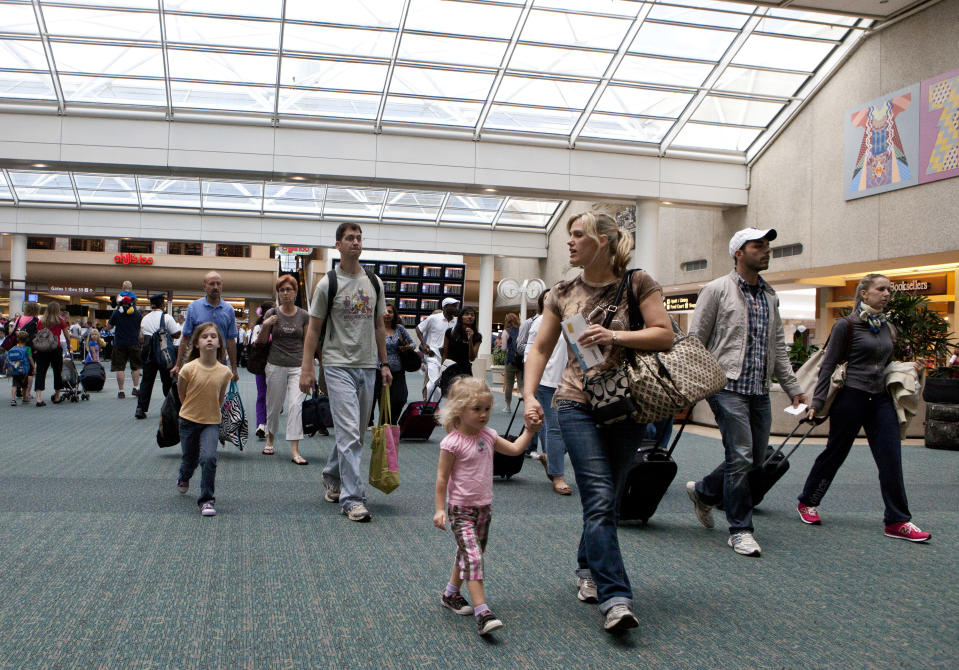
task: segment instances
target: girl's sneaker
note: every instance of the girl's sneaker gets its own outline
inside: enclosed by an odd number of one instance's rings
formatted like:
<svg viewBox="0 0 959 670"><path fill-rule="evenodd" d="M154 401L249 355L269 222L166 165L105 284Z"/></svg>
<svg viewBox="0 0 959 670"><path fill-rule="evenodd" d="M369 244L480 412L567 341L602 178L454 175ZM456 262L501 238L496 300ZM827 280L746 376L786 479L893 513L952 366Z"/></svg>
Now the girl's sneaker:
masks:
<svg viewBox="0 0 959 670"><path fill-rule="evenodd" d="M459 592L452 595L446 595L445 592L442 596L442 604L457 614L462 615L474 614L474 609Z"/></svg>
<svg viewBox="0 0 959 670"><path fill-rule="evenodd" d="M201 515L206 516L215 516L216 512L212 501L207 501L202 503L200 507L200 511Z"/></svg>
<svg viewBox="0 0 959 670"><path fill-rule="evenodd" d="M486 635L498 629L503 627L503 623L493 615L491 611L487 610L477 618L478 633L481 635Z"/></svg>
<svg viewBox="0 0 959 670"><path fill-rule="evenodd" d="M885 536L901 539L913 542L927 542L931 537L931 533L923 531L911 522L902 522L900 523L885 525Z"/></svg>
<svg viewBox="0 0 959 670"><path fill-rule="evenodd" d="M813 506L807 506L800 502L797 507L800 516L803 523L811 525L821 525L821 519L818 513L817 507Z"/></svg>

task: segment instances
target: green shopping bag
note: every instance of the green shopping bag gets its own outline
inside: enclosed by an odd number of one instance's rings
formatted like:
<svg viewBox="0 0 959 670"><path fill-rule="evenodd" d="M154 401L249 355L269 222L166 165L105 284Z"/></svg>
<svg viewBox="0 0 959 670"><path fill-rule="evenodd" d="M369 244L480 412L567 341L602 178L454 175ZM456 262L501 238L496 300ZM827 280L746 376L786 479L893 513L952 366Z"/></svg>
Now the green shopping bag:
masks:
<svg viewBox="0 0 959 670"><path fill-rule="evenodd" d="M391 413L389 390L388 386L384 385L382 390L380 402L380 414L378 422L373 431L369 476L369 483L374 487L388 494L397 488L400 483L400 476L398 466L399 427L391 422Z"/></svg>

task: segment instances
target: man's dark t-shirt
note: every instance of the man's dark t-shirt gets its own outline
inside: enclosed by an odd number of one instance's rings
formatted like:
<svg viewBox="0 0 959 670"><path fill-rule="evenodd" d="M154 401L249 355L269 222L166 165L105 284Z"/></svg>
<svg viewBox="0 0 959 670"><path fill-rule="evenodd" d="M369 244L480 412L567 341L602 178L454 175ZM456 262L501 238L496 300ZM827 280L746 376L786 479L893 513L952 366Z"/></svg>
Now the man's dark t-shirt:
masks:
<svg viewBox="0 0 959 670"><path fill-rule="evenodd" d="M140 325L142 318L142 314L139 310L135 310L133 314L126 314L117 309L111 316L108 323L115 326L114 341L114 345L123 347L128 346L139 346L139 339Z"/></svg>

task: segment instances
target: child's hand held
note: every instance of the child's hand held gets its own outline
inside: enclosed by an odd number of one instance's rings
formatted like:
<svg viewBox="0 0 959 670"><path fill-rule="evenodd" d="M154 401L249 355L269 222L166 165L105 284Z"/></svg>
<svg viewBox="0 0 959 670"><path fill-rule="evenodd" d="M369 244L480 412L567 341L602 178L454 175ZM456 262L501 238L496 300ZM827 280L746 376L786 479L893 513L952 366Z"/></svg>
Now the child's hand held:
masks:
<svg viewBox="0 0 959 670"><path fill-rule="evenodd" d="M446 515L445 511L439 510L434 513L433 522L436 527L440 529L445 529L446 523Z"/></svg>

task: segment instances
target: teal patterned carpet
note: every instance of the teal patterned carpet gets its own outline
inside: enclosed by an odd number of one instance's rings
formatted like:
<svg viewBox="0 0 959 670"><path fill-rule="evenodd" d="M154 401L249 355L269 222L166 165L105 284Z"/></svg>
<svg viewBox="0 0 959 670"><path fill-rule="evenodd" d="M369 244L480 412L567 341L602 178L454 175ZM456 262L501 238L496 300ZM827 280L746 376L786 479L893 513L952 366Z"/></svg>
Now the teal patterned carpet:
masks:
<svg viewBox="0 0 959 670"><path fill-rule="evenodd" d="M300 449L311 465L295 466L282 439L274 457L263 456L255 438L245 451L221 449L217 477L217 518L201 518L195 504L198 474L188 497L174 491L180 448L157 449L154 437L159 411L159 381L148 421L133 421L134 399L117 400L113 379L87 403L0 409L0 668L418 668L959 668L959 453L904 446L906 484L915 521L935 534L930 545L915 545L883 537L877 475L867 446L855 447L822 507L823 527L804 527L795 512L794 498L819 448L813 445L796 453L791 469L755 514L756 536L765 551L760 559L740 557L727 548L723 518L712 532L699 527L682 485L717 465L723 451L717 438L686 435L676 453L680 471L649 527L624 526L619 534L642 626L623 637L604 634L597 607L576 601L573 570L580 527L579 498L553 494L539 464L529 460L514 480L495 483L494 519L487 554L487 592L490 605L506 626L487 641L476 635L472 617L457 617L438 603L455 552L452 536L431 526L436 461L441 428L428 443L403 443L400 456L402 484L392 495L370 492L371 524L354 524L323 500L320 473L333 438L308 438ZM245 372L240 387L251 414L256 387ZM492 427L503 431L507 420L499 394Z"/></svg>

